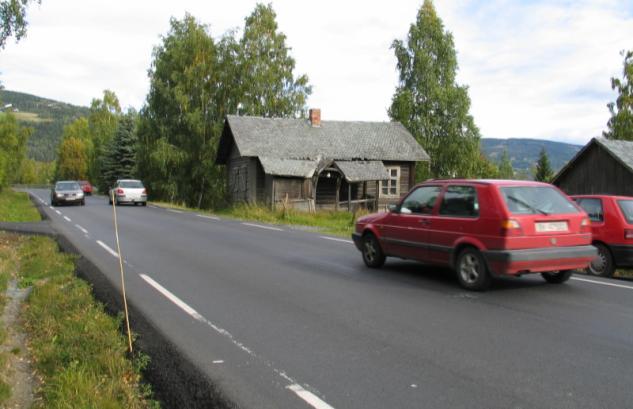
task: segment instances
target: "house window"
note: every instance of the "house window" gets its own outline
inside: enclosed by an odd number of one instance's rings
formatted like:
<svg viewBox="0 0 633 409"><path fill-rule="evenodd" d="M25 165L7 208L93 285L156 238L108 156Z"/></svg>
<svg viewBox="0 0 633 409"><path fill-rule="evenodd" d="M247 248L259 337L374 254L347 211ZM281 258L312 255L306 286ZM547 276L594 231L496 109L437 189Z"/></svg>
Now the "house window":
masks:
<svg viewBox="0 0 633 409"><path fill-rule="evenodd" d="M387 171L389 174L389 179L383 180L380 182L381 188L381 195L391 197L398 197L400 192L399 186L400 174L400 167L386 167Z"/></svg>

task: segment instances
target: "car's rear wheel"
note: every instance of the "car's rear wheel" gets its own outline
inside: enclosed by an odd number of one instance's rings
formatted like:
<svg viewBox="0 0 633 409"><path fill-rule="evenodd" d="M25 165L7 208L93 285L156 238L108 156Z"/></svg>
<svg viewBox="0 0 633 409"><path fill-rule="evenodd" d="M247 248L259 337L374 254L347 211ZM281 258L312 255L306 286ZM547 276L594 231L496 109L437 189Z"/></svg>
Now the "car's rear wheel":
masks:
<svg viewBox="0 0 633 409"><path fill-rule="evenodd" d="M560 284L568 281L572 274L574 270L562 270L564 271L559 271L547 272L541 273L542 277L549 283L556 284Z"/></svg>
<svg viewBox="0 0 633 409"><path fill-rule="evenodd" d="M371 268L378 268L384 265L386 258L376 237L371 233L367 233L362 237L361 242L362 254L363 260L366 265Z"/></svg>
<svg viewBox="0 0 633 409"><path fill-rule="evenodd" d="M85 199L83 200L81 200L80 205L83 206L85 205Z"/></svg>
<svg viewBox="0 0 633 409"><path fill-rule="evenodd" d="M484 291L491 285L491 277L484 259L480 252L473 248L466 248L458 256L455 269L456 271L458 280L461 286L466 289L476 291Z"/></svg>
<svg viewBox="0 0 633 409"><path fill-rule="evenodd" d="M142 202L142 206L144 207L148 204L146 202Z"/></svg>
<svg viewBox="0 0 633 409"><path fill-rule="evenodd" d="M614 262L612 255L608 247L600 243L595 243L594 245L598 250L598 255L592 261L585 271L589 274L602 277L612 277L614 273L615 269Z"/></svg>

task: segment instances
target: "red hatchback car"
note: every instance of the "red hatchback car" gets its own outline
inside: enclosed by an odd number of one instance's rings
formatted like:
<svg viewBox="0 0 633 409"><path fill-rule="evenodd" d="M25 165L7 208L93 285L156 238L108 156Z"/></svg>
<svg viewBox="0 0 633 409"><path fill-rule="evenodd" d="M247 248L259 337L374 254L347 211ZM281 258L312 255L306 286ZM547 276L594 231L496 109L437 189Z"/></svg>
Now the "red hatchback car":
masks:
<svg viewBox="0 0 633 409"><path fill-rule="evenodd" d="M93 188L91 184L88 181L84 180L83 180L78 181L78 182L81 188L85 195L92 195Z"/></svg>
<svg viewBox="0 0 633 409"><path fill-rule="evenodd" d="M593 244L598 250L598 255L586 269L589 274L606 277L612 277L616 267L633 267L633 197L602 195L577 195L572 197L587 213L592 222Z"/></svg>
<svg viewBox="0 0 633 409"><path fill-rule="evenodd" d="M391 206L389 212L369 215L358 219L352 237L367 266L375 268L383 265L387 256L418 260L425 263L451 267L456 271L459 282L465 289L484 290L489 286L492 276L508 275L517 276L528 273L541 273L545 280L552 283L562 283L569 279L573 270L586 268L597 253L591 242L591 225L587 215L556 187L545 183L509 180L429 180L413 188L397 205Z"/></svg>

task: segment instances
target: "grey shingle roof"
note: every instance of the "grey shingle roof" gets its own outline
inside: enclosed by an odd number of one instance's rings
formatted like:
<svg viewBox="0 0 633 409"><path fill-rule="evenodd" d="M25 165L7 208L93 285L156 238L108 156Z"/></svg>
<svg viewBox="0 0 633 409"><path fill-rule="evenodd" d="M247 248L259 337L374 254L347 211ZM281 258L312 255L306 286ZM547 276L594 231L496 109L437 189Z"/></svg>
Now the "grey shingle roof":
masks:
<svg viewBox="0 0 633 409"><path fill-rule="evenodd" d="M335 165L339 168L344 175L346 180L349 182L354 182L389 179L389 175L384 165L381 161L335 161Z"/></svg>
<svg viewBox="0 0 633 409"><path fill-rule="evenodd" d="M633 173L633 142L629 141L615 140L610 140L603 138L595 138L595 141L602 146L607 150L626 167Z"/></svg>
<svg viewBox="0 0 633 409"><path fill-rule="evenodd" d="M305 160L314 160L319 156L331 159L348 160L426 161L430 158L408 131L400 123L390 122L366 122L322 121L320 127L312 127L307 119L288 119L233 116L228 116L227 120L241 156Z"/></svg>
<svg viewBox="0 0 633 409"><path fill-rule="evenodd" d="M259 159L266 174L281 176L290 176L307 178L312 177L317 166L317 161L307 160L283 159L260 156Z"/></svg>
<svg viewBox="0 0 633 409"><path fill-rule="evenodd" d="M567 164L560 169L551 182L556 184L559 180L567 171L577 159L581 157L590 146L596 144L604 148L610 155L633 173L633 142L629 141L615 140L609 140L605 138L600 137L594 138L583 147L573 158L569 160Z"/></svg>

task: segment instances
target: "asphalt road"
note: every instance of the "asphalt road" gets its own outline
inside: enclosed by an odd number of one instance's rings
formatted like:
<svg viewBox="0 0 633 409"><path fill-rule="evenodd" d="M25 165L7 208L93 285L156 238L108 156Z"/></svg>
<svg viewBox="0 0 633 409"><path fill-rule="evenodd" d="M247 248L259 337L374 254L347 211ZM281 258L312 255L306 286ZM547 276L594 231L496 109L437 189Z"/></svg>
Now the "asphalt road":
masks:
<svg viewBox="0 0 633 409"><path fill-rule="evenodd" d="M390 258L382 270L367 270L351 241L278 226L209 218L160 208L117 207L123 258L127 268L126 285L129 299L238 405L245 408L517 408L624 408L633 406L633 283L576 276L564 285L548 285L538 276L498 280L487 293L464 292L448 272ZM87 198L86 206L45 208L55 229L66 236L118 286L119 276L111 208L104 197ZM48 190L30 191L48 204Z"/></svg>

